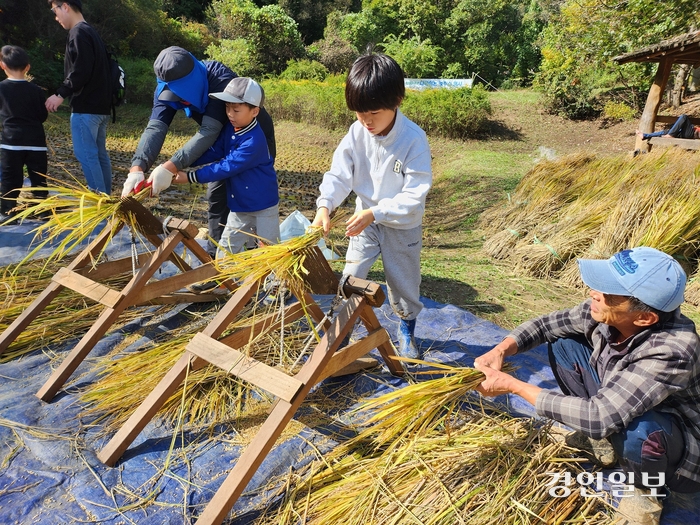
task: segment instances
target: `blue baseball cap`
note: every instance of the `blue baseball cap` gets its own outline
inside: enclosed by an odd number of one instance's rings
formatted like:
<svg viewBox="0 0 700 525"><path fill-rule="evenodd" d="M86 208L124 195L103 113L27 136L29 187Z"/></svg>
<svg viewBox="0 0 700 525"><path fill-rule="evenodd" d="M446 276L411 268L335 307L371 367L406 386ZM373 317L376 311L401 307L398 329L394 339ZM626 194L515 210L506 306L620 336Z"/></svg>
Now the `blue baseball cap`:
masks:
<svg viewBox="0 0 700 525"><path fill-rule="evenodd" d="M631 296L660 311L671 312L680 306L684 300L684 293L687 277L680 264L670 255L650 247L637 247L632 249L624 250L605 260L578 259L579 270L583 281L588 287L599 292L612 295Z"/></svg>

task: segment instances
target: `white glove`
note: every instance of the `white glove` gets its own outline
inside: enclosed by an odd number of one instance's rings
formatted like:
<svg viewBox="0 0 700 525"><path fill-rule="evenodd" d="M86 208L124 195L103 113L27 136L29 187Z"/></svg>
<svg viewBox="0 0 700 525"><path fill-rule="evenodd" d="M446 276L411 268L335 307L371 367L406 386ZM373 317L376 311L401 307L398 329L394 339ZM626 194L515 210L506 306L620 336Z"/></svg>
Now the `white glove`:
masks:
<svg viewBox="0 0 700 525"><path fill-rule="evenodd" d="M121 195L123 199L124 198L130 195L134 191L136 186L144 180L144 174L141 170L129 173L123 187Z"/></svg>
<svg viewBox="0 0 700 525"><path fill-rule="evenodd" d="M170 186L175 175L170 171L161 165L158 165L151 173L147 181L151 183L151 195L155 196Z"/></svg>

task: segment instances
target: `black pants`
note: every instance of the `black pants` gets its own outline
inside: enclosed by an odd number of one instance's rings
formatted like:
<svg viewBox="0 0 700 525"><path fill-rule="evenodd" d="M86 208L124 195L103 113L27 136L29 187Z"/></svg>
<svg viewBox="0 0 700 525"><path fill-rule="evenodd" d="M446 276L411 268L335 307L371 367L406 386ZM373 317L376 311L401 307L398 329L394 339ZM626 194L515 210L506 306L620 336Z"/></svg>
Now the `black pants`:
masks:
<svg viewBox="0 0 700 525"><path fill-rule="evenodd" d="M32 187L47 187L45 175L47 171L47 151L13 150L0 148L0 167L1 171L0 194L0 210L3 214L7 214L14 208L24 181L24 166L26 165L28 174ZM47 197L48 192L43 190L33 192L34 198L42 199Z"/></svg>
<svg viewBox="0 0 700 525"><path fill-rule="evenodd" d="M208 233L211 239L207 243L207 251L212 257L216 256L217 247L212 242L211 238L217 243L219 242L228 218L229 210L227 199L227 193L225 181L215 181L207 184L208 218Z"/></svg>

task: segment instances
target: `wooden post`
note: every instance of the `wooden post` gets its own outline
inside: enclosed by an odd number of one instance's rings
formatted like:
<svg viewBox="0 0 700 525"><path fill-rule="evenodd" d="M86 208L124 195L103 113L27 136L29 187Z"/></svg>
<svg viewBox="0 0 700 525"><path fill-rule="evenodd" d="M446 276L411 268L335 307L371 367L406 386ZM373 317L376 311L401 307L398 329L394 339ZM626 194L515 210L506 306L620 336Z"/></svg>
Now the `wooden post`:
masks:
<svg viewBox="0 0 700 525"><path fill-rule="evenodd" d="M654 131L657 112L661 103L664 90L668 81L673 63L672 59L662 59L659 64L652 86L650 88L645 106L639 124L639 130L643 133L650 133ZM637 135L635 143L635 151L648 152L651 146L644 140Z"/></svg>

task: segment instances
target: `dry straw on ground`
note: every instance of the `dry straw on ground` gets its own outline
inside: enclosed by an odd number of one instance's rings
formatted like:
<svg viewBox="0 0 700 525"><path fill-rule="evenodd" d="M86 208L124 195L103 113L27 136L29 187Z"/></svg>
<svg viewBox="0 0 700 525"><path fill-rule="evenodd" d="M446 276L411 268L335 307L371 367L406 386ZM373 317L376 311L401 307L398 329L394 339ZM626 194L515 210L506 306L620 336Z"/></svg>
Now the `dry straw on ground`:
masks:
<svg viewBox="0 0 700 525"><path fill-rule="evenodd" d="M575 477L582 470L562 444L553 443L545 429L536 426L533 420L470 411L452 414L462 419L460 426L449 433L436 429L399 442L386 451L328 458L318 464L307 480L291 478L287 497L275 514L264 517L258 523L284 525L299 523L326 525L385 525L412 524L423 525L548 523L583 523L601 525L613 522L606 513L605 496L584 497L574 489L568 497L554 497L549 493L554 473L568 472Z"/></svg>
<svg viewBox="0 0 700 525"><path fill-rule="evenodd" d="M493 207L482 215L480 225L487 236L483 249L492 257L510 260L519 271L539 278L559 278L564 284L580 285L575 259L579 257L606 258L623 249L644 245L664 251L679 259L689 274L696 275L698 270L698 248L700 244L700 157L696 153L672 149L656 151L633 158L628 155L602 157L580 154L553 161L542 161L526 175L504 205ZM697 304L700 297L700 286L691 282L686 297Z"/></svg>

